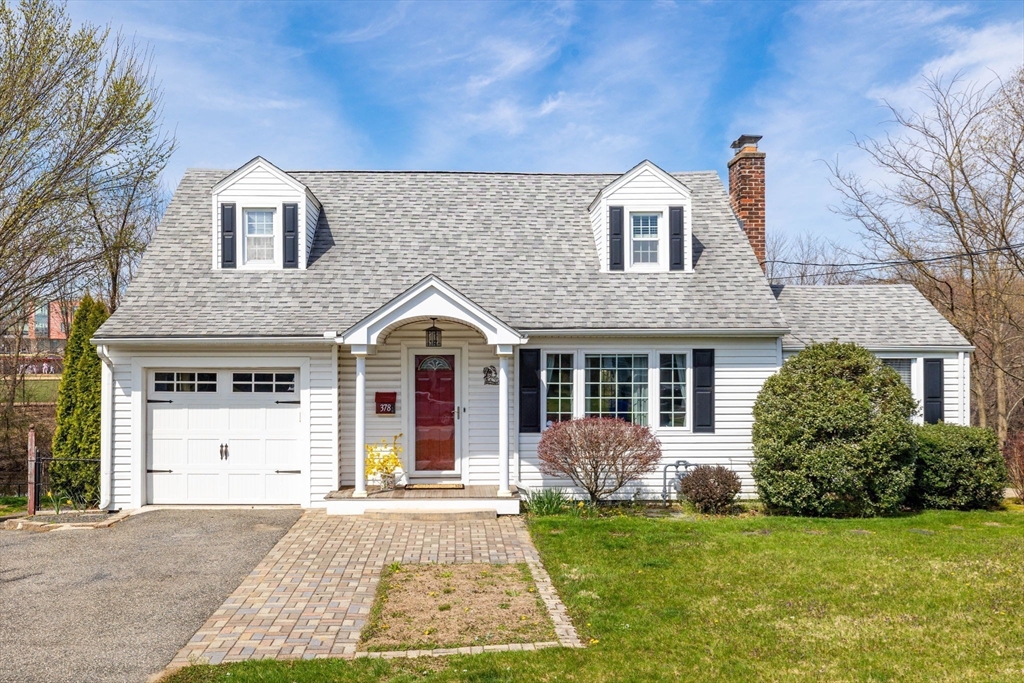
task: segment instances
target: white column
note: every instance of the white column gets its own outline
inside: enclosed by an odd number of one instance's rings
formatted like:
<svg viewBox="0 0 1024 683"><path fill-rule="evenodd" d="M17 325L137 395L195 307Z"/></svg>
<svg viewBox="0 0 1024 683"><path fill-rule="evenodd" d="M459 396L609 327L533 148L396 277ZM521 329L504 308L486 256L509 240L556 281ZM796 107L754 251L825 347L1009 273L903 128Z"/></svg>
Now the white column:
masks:
<svg viewBox="0 0 1024 683"><path fill-rule="evenodd" d="M355 458L355 490L353 496L358 498L366 497L365 454L365 431L366 409L365 405L366 359L364 355L356 355L356 364L355 409L355 434L354 438Z"/></svg>
<svg viewBox="0 0 1024 683"><path fill-rule="evenodd" d="M511 497L509 477L509 390L508 373L509 361L507 355L500 355L499 360L499 400L498 404L499 418L499 447L498 451L499 461L499 480L498 497Z"/></svg>

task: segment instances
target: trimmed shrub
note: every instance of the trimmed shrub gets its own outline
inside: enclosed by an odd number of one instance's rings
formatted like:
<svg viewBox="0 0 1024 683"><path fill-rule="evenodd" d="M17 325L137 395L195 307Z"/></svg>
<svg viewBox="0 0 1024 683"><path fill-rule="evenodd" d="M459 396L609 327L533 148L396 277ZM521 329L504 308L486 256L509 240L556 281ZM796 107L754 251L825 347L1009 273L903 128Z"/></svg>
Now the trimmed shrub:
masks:
<svg viewBox="0 0 1024 683"><path fill-rule="evenodd" d="M741 489L741 481L734 471L722 466L698 465L687 472L679 481L680 495L691 503L699 512L709 514L721 514L731 509Z"/></svg>
<svg viewBox="0 0 1024 683"><path fill-rule="evenodd" d="M628 484L655 470L661 458L660 443L648 427L629 423L619 419L607 418L586 418L554 423L543 432L538 448L541 472L570 479L587 492L593 502L607 498Z"/></svg>
<svg viewBox="0 0 1024 683"><path fill-rule="evenodd" d="M109 315L104 305L86 296L75 313L60 385L58 391L57 424L53 445L54 460L50 465L50 488L54 492L85 505L95 505L99 500L99 462L80 462L83 459L100 459L101 409L101 362L95 348L88 342ZM59 462L65 458L70 462Z"/></svg>
<svg viewBox="0 0 1024 683"><path fill-rule="evenodd" d="M919 443L915 485L910 499L913 505L925 508L965 510L993 508L1002 502L1007 481L1007 467L999 450L996 434L989 429L940 423L917 426L918 445Z"/></svg>
<svg viewBox="0 0 1024 683"><path fill-rule="evenodd" d="M770 512L814 516L869 516L891 514L900 509L914 482L917 439L911 419L916 407L910 392L895 371L884 366L873 354L856 344L812 344L786 362L778 373L767 380L754 405L753 447L755 457L752 470L760 499Z"/></svg>

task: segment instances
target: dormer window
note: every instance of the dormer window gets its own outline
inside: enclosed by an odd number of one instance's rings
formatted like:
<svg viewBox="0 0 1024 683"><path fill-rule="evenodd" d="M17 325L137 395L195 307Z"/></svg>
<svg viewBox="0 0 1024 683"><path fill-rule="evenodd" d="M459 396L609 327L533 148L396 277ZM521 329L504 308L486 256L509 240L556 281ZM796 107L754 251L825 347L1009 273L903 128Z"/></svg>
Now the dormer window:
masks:
<svg viewBox="0 0 1024 683"><path fill-rule="evenodd" d="M631 233L632 251L632 261L634 265L657 265L659 261L659 225L660 213L631 213L631 219L632 229Z"/></svg>
<svg viewBox="0 0 1024 683"><path fill-rule="evenodd" d="M248 209L244 211L245 221L245 263L274 263L274 211L267 209Z"/></svg>

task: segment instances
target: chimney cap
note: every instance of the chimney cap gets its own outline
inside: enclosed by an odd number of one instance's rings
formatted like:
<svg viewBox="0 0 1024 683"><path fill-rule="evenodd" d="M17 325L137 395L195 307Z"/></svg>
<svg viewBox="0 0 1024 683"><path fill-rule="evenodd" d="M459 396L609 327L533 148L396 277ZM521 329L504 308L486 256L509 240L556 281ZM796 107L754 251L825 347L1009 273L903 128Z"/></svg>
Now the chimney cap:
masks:
<svg viewBox="0 0 1024 683"><path fill-rule="evenodd" d="M757 135L750 135L746 134L744 135L740 135L731 145L731 149L741 149L748 146L753 146L756 148L758 141L762 139L763 136Z"/></svg>

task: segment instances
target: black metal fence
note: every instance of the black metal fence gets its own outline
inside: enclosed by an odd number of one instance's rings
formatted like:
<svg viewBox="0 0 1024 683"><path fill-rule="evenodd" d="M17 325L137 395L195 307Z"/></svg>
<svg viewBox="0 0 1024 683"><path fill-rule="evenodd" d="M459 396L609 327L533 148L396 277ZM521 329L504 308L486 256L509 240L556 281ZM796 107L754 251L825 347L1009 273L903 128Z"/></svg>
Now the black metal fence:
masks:
<svg viewBox="0 0 1024 683"><path fill-rule="evenodd" d="M22 477L17 479L0 479L0 496L27 496L28 488L28 483L26 477Z"/></svg>
<svg viewBox="0 0 1024 683"><path fill-rule="evenodd" d="M100 459L64 458L41 457L34 460L35 472L35 499L41 508L48 503L48 496L51 492L50 466L55 462L64 463L95 463L98 471ZM65 492L52 492L59 496ZM96 501L85 501L95 505Z"/></svg>

